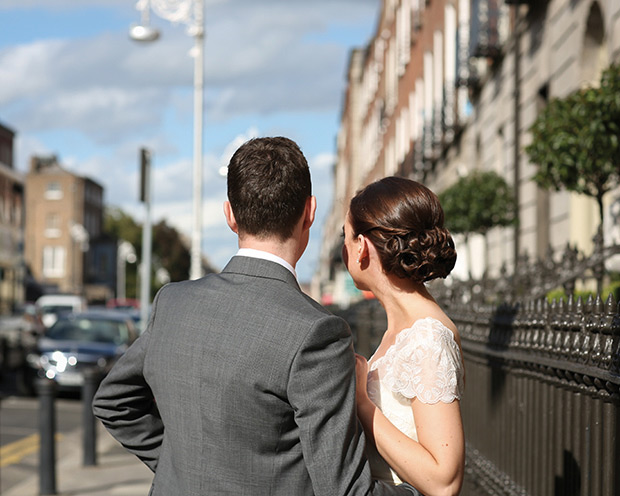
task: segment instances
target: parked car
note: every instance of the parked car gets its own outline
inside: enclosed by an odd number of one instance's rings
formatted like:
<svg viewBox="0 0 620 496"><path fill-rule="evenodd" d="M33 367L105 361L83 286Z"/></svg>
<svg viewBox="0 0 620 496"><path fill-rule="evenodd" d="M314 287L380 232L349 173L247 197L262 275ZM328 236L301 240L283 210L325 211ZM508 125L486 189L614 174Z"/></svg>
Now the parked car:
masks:
<svg viewBox="0 0 620 496"><path fill-rule="evenodd" d="M115 362L135 340L138 335L133 321L127 314L110 311L90 311L92 312L74 313L60 316L38 341L36 347L26 356L30 374L30 385L34 387L34 380L38 377L46 377L55 381L60 390L80 390L84 380L83 372L87 368L95 368L104 376Z"/></svg>
<svg viewBox="0 0 620 496"><path fill-rule="evenodd" d="M36 305L42 313L42 321L45 327L51 327L57 319L60 314L72 312L81 312L86 311L87 307L86 301L82 296L66 294L49 294L39 297L36 302Z"/></svg>
<svg viewBox="0 0 620 496"><path fill-rule="evenodd" d="M127 298L123 299L118 299L112 298L114 299L109 299L106 303L106 308L117 309L123 309L121 310L130 309L134 309L139 310L140 306L140 300L136 299Z"/></svg>

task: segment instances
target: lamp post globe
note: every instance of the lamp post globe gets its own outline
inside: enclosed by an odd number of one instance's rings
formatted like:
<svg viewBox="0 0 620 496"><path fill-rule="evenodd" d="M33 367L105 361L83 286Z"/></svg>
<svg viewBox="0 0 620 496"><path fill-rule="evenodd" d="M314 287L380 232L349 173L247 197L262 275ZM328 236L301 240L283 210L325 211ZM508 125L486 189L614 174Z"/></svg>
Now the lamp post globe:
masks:
<svg viewBox="0 0 620 496"><path fill-rule="evenodd" d="M139 24L132 24L129 31L130 38L136 41L143 42L151 42L156 40L160 37L160 32L152 27Z"/></svg>

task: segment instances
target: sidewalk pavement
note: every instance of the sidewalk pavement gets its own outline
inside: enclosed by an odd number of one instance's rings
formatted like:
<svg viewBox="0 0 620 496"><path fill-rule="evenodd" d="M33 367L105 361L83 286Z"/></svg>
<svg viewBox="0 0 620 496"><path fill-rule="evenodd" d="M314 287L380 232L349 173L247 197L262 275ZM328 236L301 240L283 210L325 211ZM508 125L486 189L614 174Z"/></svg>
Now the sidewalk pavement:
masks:
<svg viewBox="0 0 620 496"><path fill-rule="evenodd" d="M87 467L83 466L82 430L78 429L69 434L64 435L56 444L56 495L61 496L147 496L153 479L153 474L138 458L128 452L115 440L111 437L99 422L97 422L97 465ZM37 474L4 492L2 496L39 496L39 476Z"/></svg>

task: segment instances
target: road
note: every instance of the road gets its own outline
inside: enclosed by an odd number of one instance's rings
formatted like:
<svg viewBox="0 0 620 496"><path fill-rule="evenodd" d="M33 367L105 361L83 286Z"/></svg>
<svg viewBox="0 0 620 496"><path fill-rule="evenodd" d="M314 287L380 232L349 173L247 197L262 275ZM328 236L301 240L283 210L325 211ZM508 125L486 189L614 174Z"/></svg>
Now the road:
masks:
<svg viewBox="0 0 620 496"><path fill-rule="evenodd" d="M0 495L10 488L26 478L38 474L39 450L39 403L37 398L31 398L15 396L4 396L0 393ZM78 398L62 397L56 399L56 420L57 438L65 435L81 425L82 419L82 403Z"/></svg>

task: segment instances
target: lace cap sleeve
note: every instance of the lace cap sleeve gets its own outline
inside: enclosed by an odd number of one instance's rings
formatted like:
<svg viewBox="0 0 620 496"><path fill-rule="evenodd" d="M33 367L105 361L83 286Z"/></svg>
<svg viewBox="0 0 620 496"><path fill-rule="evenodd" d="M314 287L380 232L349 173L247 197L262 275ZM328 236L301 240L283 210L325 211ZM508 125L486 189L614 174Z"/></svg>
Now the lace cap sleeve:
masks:
<svg viewBox="0 0 620 496"><path fill-rule="evenodd" d="M408 398L416 397L424 403L433 404L439 401L448 403L461 398L464 389L463 378L463 369L460 351L451 331L440 322L430 317L415 322L411 328L401 331L397 337L395 344L386 353L386 363L383 380L392 391Z"/></svg>

